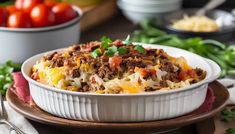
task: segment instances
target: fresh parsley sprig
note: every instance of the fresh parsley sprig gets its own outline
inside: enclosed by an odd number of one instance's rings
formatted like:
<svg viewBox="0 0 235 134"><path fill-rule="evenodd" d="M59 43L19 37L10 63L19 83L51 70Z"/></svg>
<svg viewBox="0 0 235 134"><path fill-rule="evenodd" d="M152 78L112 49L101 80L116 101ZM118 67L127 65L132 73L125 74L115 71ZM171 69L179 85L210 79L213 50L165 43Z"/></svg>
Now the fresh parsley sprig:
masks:
<svg viewBox="0 0 235 134"><path fill-rule="evenodd" d="M99 48L96 49L91 53L92 57L96 58L97 57L101 54L101 52Z"/></svg>
<svg viewBox="0 0 235 134"><path fill-rule="evenodd" d="M227 109L224 109L221 113L221 120L225 122L229 122L235 119L235 108L231 109L225 108Z"/></svg>
<svg viewBox="0 0 235 134"><path fill-rule="evenodd" d="M118 53L118 54L122 55L126 54L128 50L126 49L128 48L120 47L117 49Z"/></svg>
<svg viewBox="0 0 235 134"><path fill-rule="evenodd" d="M118 48L116 46L112 46L108 48L107 51L106 50L104 54L109 57L111 57L118 53Z"/></svg>
<svg viewBox="0 0 235 134"><path fill-rule="evenodd" d="M136 45L134 48L135 51L136 49L139 53L144 54L145 54L145 48L144 47L140 45Z"/></svg>
<svg viewBox="0 0 235 134"><path fill-rule="evenodd" d="M13 79L11 73L14 71L20 71L21 67L21 65L20 64L16 64L11 61L7 61L5 64L1 65L0 66L0 94L5 94L6 90L9 88L12 83Z"/></svg>
<svg viewBox="0 0 235 134"><path fill-rule="evenodd" d="M132 43L130 37L130 35L129 34L123 42L123 43L127 45Z"/></svg>
<svg viewBox="0 0 235 134"><path fill-rule="evenodd" d="M235 134L235 128L230 128L226 130L226 134Z"/></svg>
<svg viewBox="0 0 235 134"><path fill-rule="evenodd" d="M101 48L106 49L108 48L110 43L112 43L112 40L109 38L105 36L104 36L100 39L102 43L101 46Z"/></svg>
<svg viewBox="0 0 235 134"><path fill-rule="evenodd" d="M101 45L100 48L95 49L91 54L92 57L96 58L102 54L101 51L101 49L104 50L104 55L110 57L111 57L115 55L123 55L127 53L128 51L128 49L124 47L118 47L114 45L112 46L109 45L113 42L112 39L108 38L107 36L103 36L100 40L101 41ZM130 44L131 43L130 40L130 36L128 35L125 41L124 41L126 45Z"/></svg>

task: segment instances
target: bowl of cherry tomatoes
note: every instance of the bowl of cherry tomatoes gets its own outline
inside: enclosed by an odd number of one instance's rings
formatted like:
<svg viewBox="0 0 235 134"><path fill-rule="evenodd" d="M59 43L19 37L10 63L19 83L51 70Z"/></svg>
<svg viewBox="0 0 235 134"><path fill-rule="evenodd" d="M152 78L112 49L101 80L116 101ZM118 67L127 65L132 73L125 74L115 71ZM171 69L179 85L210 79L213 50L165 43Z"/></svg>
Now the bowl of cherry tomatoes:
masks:
<svg viewBox="0 0 235 134"><path fill-rule="evenodd" d="M5 7L0 7L0 39L1 43L0 54L0 63L4 63L8 60L13 60L14 62L21 63L26 59L38 53L58 48L65 47L72 44L78 43L80 35L79 21L82 15L82 11L77 7L64 2L56 2L53 0L16 0L14 5L10 5Z"/></svg>

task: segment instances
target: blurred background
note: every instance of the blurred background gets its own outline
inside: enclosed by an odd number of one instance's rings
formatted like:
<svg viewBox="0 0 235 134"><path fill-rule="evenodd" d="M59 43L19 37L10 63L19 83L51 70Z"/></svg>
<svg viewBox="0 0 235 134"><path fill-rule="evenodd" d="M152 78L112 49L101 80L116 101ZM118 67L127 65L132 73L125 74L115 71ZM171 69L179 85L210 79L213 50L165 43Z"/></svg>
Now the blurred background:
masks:
<svg viewBox="0 0 235 134"><path fill-rule="evenodd" d="M204 5L210 0L183 0L183 7L185 8L200 7L203 5ZM90 5L97 4L100 2L101 2L105 0L57 0L60 1L66 1L74 3L76 3L81 6L86 6ZM235 0L228 0L223 4L218 8L235 8ZM16 1L14 0L0 0L0 3L9 2Z"/></svg>

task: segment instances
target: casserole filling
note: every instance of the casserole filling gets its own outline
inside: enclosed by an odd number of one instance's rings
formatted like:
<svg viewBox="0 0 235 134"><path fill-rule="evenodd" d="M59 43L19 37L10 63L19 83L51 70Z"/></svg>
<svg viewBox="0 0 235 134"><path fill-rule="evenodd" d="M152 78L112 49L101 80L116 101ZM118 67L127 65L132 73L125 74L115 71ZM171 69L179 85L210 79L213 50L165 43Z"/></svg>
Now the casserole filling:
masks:
<svg viewBox="0 0 235 134"><path fill-rule="evenodd" d="M199 68L193 68L187 64L187 62L184 57L173 57L169 55L162 49L148 49L138 45L133 45L130 43L126 43L120 40L112 41L106 38L99 42L91 42L81 45L74 45L67 48L62 51L46 55L39 60L32 68L31 78L41 83L42 83L65 90L80 92L95 92L101 94L108 94L137 93L164 90L172 90L178 88L185 87L198 82L204 79L206 75L206 72Z"/></svg>

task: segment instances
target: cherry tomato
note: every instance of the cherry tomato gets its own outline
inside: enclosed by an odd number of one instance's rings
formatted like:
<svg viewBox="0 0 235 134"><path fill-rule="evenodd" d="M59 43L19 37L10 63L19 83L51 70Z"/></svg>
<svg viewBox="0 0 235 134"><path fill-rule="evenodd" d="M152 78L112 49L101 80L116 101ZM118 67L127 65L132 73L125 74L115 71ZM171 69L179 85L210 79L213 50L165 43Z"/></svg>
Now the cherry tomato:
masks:
<svg viewBox="0 0 235 134"><path fill-rule="evenodd" d="M15 12L19 10L15 7L17 6L11 5L9 6L7 6L6 9L8 12L10 14Z"/></svg>
<svg viewBox="0 0 235 134"><path fill-rule="evenodd" d="M55 24L55 15L50 9L50 8L43 4L38 4L40 5L35 6L32 10L30 15L31 21L33 25L33 26L37 27L41 27L50 26L54 24Z"/></svg>
<svg viewBox="0 0 235 134"><path fill-rule="evenodd" d="M29 17L24 13L22 11L19 11L15 12L11 14L10 15L8 18L7 25L8 27L15 28L29 28L31 26L30 23Z"/></svg>
<svg viewBox="0 0 235 134"><path fill-rule="evenodd" d="M8 13L6 9L4 8L0 8L0 26L5 26L6 24Z"/></svg>
<svg viewBox="0 0 235 134"><path fill-rule="evenodd" d="M23 4L24 0L16 0L15 5L15 7L19 10L23 9Z"/></svg>
<svg viewBox="0 0 235 134"><path fill-rule="evenodd" d="M44 3L44 4L50 8L51 8L57 4L58 3L54 0L45 0Z"/></svg>
<svg viewBox="0 0 235 134"><path fill-rule="evenodd" d="M15 2L15 6L16 6L18 10L23 10L25 13L30 14L30 13L33 8L34 7L39 4L43 2L43 0L18 0Z"/></svg>
<svg viewBox="0 0 235 134"><path fill-rule="evenodd" d="M66 22L76 17L77 15L77 13L75 12L70 4L63 2L61 3L59 3L55 5L52 9L52 10L55 14L56 18L56 23L58 24Z"/></svg>

